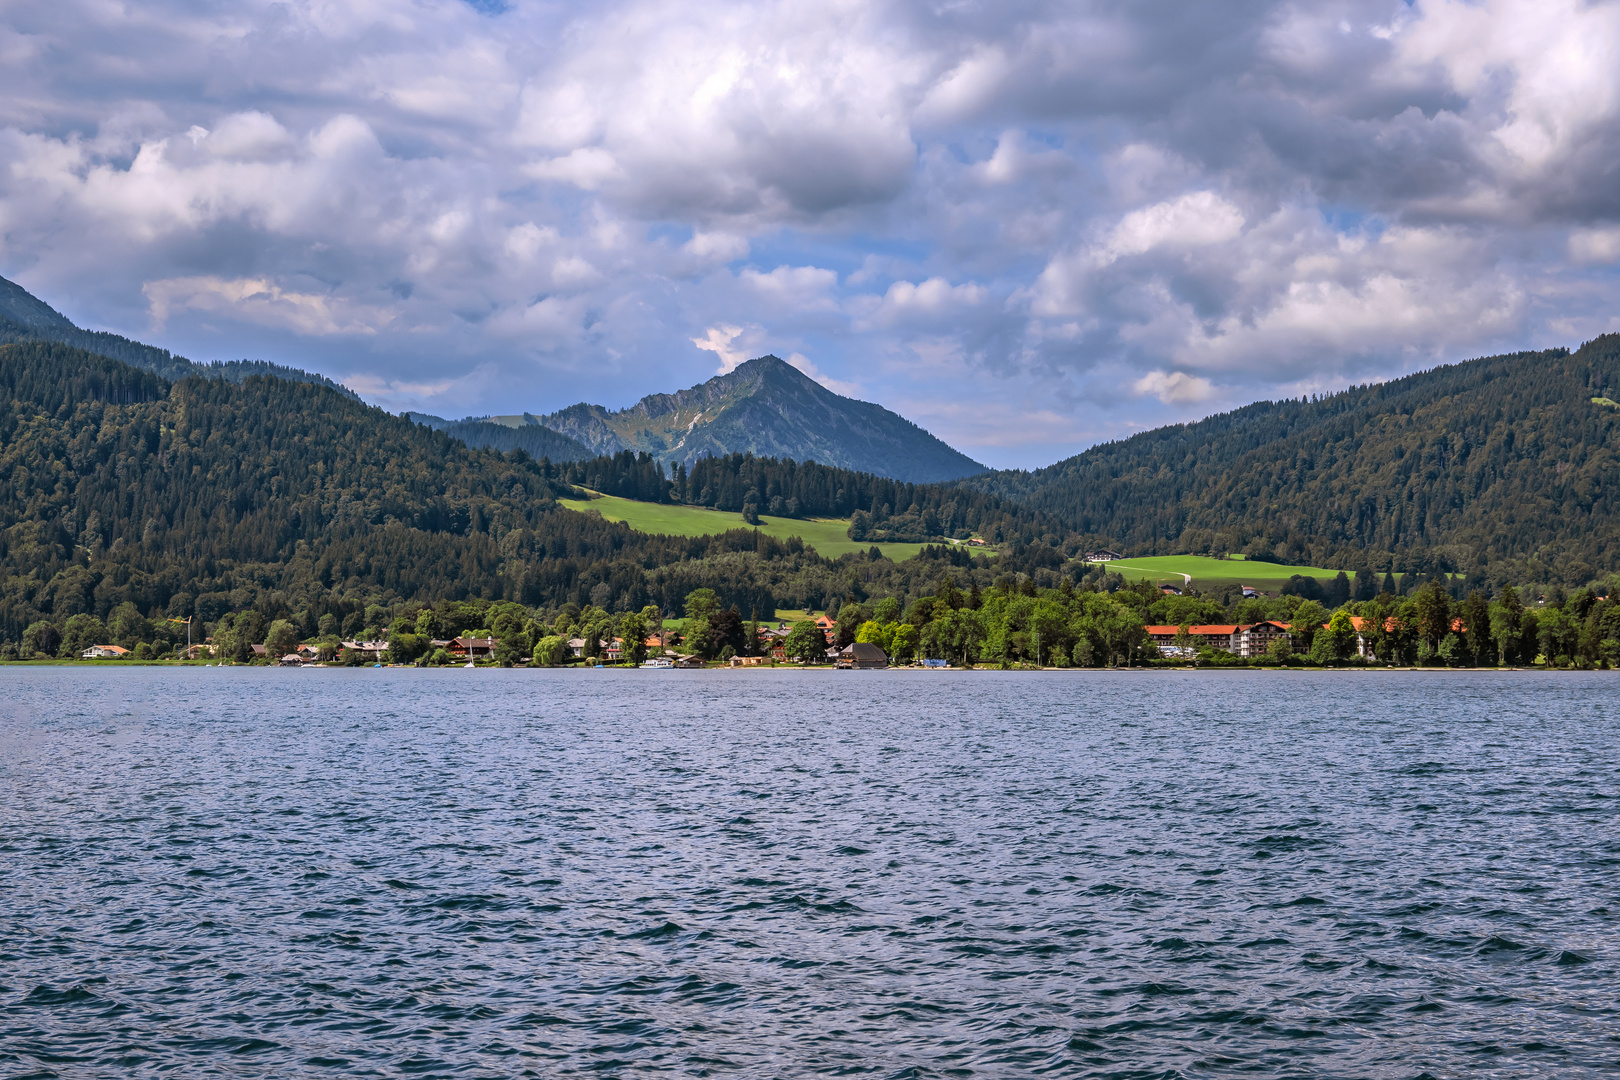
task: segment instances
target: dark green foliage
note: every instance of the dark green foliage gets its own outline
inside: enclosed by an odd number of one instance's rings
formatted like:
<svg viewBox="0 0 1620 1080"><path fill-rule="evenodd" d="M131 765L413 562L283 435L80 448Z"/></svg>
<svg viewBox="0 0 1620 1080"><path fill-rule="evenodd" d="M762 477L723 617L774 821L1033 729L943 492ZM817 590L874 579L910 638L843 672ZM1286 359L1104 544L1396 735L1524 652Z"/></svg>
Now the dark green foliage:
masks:
<svg viewBox="0 0 1620 1080"><path fill-rule="evenodd" d="M1486 573L1494 579L1588 581L1613 566L1620 551L1620 412L1591 403L1599 389L1620 383L1620 335L1605 335L1571 354L1561 349L1480 359L1308 401L1263 402L1193 424L1174 425L1105 445L1035 473L997 473L965 483L1019 499L1084 534L1096 535L1133 554L1247 550L1251 557L1334 566L1357 566L1368 552L1393 553L1398 571L1461 569Z"/></svg>
<svg viewBox="0 0 1620 1080"><path fill-rule="evenodd" d="M239 360L210 363L197 363L164 350L133 341L115 334L80 330L64 320L61 325L26 324L0 316L0 344L38 342L57 343L107 357L171 380L199 376L239 383L256 374L324 386L357 400L353 392L323 376L264 361ZM1 277L0 285L13 285Z"/></svg>
<svg viewBox="0 0 1620 1080"><path fill-rule="evenodd" d="M771 609L770 588L752 574L714 568L672 572L665 588L647 570L742 550L763 558L786 556L785 546L747 531L702 540L645 537L596 517L558 509L551 498L562 490L553 471L522 454L471 450L453 439L317 386L255 376L240 385L195 377L173 384L107 359L55 344L0 345L0 635L14 640L41 615L59 621L76 612L104 613L128 600L144 613L198 614L207 622L247 606L266 603L274 612L314 603L313 619L341 607L347 633L357 613L335 598L355 592L404 597L511 597L527 603L556 602L606 583L611 592L675 610L695 579L718 575L726 602Z"/></svg>
<svg viewBox="0 0 1620 1080"><path fill-rule="evenodd" d="M668 473L652 454L623 451L570 465L562 473L565 482L608 494L648 502L700 505L740 513L753 504L758 514L771 518L853 518L851 537L860 541L917 542L997 532L1014 543L1061 542L1069 531L1046 516L1006 499L960 484L912 484L877 475L804 462L740 454L700 458L688 469L679 463Z"/></svg>

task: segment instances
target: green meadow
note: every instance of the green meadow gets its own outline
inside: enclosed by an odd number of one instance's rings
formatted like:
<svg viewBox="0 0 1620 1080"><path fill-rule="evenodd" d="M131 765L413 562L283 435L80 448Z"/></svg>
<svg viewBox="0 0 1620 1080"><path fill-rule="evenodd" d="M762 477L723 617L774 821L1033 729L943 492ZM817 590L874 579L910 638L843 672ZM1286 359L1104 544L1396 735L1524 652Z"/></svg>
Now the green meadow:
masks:
<svg viewBox="0 0 1620 1080"><path fill-rule="evenodd" d="M563 506L578 511L595 510L608 520L624 523L643 533L685 536L713 535L734 529L753 529L739 513L682 505L669 505L634 501L612 496L597 495L587 500L558 500ZM767 535L784 540L796 535L824 557L835 558L843 554L869 550L871 543L851 541L847 536L849 519L794 519L761 517L758 528ZM902 562L916 555L923 548L921 544L883 543L877 545L886 557Z"/></svg>
<svg viewBox="0 0 1620 1080"><path fill-rule="evenodd" d="M1205 556L1182 555L1133 558L1103 564L1108 570L1120 573L1129 579L1138 576L1161 579L1168 583L1179 583L1182 575L1191 575L1194 585L1203 588L1220 583L1251 585L1269 592L1296 575L1316 578L1325 584L1333 579L1340 571L1308 566L1292 566L1245 560L1238 556L1223 560Z"/></svg>

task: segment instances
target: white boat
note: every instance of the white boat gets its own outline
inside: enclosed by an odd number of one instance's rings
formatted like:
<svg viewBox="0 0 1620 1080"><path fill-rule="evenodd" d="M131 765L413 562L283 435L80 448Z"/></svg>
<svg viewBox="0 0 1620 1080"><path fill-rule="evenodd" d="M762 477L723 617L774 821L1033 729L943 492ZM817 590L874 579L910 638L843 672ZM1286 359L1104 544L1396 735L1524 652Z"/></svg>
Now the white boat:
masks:
<svg viewBox="0 0 1620 1080"><path fill-rule="evenodd" d="M463 669L474 669L476 665L472 659L469 659L467 663L463 665Z"/></svg>
<svg viewBox="0 0 1620 1080"><path fill-rule="evenodd" d="M667 669L674 668L674 662L666 658L652 658L643 662L638 666L642 669Z"/></svg>

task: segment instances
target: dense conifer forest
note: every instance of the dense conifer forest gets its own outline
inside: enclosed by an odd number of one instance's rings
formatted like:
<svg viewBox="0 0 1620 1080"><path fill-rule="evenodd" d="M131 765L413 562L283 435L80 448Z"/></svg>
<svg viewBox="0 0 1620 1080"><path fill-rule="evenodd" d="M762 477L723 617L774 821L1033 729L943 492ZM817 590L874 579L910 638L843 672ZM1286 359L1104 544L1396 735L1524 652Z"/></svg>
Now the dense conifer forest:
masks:
<svg viewBox="0 0 1620 1080"><path fill-rule="evenodd" d="M1110 545L1137 555L1226 551L1308 565L1466 571L1498 581L1584 582L1614 570L1620 550L1620 410L1612 402L1620 385L1620 336L1611 333L1571 353L1561 349L1480 359L1305 401L1264 402L1195 423L1169 426L1101 446L1036 472L1003 472L965 482L1043 512L1077 532L1106 537Z"/></svg>

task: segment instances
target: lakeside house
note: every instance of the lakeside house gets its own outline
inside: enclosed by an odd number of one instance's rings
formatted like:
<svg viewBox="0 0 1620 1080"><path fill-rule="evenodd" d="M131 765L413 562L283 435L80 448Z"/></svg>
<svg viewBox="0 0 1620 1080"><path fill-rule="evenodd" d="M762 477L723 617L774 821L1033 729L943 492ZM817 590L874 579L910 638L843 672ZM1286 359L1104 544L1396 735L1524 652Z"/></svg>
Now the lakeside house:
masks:
<svg viewBox="0 0 1620 1080"><path fill-rule="evenodd" d="M855 642L837 653L836 666L841 669L882 669L888 667L888 657L882 648L873 643Z"/></svg>
<svg viewBox="0 0 1620 1080"><path fill-rule="evenodd" d="M1121 560L1126 557L1121 553L1114 551L1104 549L1087 552L1084 556L1084 562L1108 562Z"/></svg>
<svg viewBox="0 0 1620 1080"><path fill-rule="evenodd" d="M499 640L492 637L480 638L456 637L449 642L447 650L453 657L475 659L491 657Z"/></svg>
<svg viewBox="0 0 1620 1080"><path fill-rule="evenodd" d="M285 667L300 667L305 665L306 658L298 652L284 654L278 662L278 666Z"/></svg>
<svg viewBox="0 0 1620 1080"><path fill-rule="evenodd" d="M1183 591L1180 587L1173 585L1159 585L1160 592L1164 595L1179 596L1183 595Z"/></svg>
<svg viewBox="0 0 1620 1080"><path fill-rule="evenodd" d="M1240 590L1244 599L1254 599L1262 597L1264 594L1256 588L1246 585L1240 585Z"/></svg>
<svg viewBox="0 0 1620 1080"><path fill-rule="evenodd" d="M114 645L94 645L80 653L82 658L90 659L95 658L105 658L114 659L121 658L129 654L130 650Z"/></svg>
<svg viewBox="0 0 1620 1080"><path fill-rule="evenodd" d="M373 661L379 661L389 646L386 640L377 640L362 641L354 640L346 640L341 642L342 649ZM256 645L256 649L263 648Z"/></svg>

